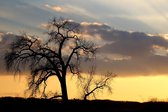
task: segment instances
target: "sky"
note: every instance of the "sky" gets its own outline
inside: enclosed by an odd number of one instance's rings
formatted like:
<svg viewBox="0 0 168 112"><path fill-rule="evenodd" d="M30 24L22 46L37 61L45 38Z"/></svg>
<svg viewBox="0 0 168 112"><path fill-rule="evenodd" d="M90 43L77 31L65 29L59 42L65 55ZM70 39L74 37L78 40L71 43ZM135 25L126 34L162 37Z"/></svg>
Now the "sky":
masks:
<svg viewBox="0 0 168 112"><path fill-rule="evenodd" d="M164 98L168 98L167 94L168 90L166 86L168 87L168 49L168 13L167 0L84 0L86 1L78 0L0 0L0 70L2 74L0 79L4 89L0 89L0 96L21 94L23 93L12 90L5 90L9 85L9 80L14 87L18 88L19 82L12 79L13 75L5 76L6 72L3 58L9 44L18 37L15 37L23 32L33 35L37 35L44 39L45 37L44 33L46 24L52 17L61 17L72 20L80 26L82 34L85 38L96 42L100 47L96 61L98 73L106 71L111 71L118 75L114 83L113 94L107 98L111 99L122 100L131 100L142 101L143 98L147 99L151 97ZM22 90L26 86L21 85ZM132 87L132 83L134 83L135 87ZM146 85L151 85L147 87Z"/></svg>

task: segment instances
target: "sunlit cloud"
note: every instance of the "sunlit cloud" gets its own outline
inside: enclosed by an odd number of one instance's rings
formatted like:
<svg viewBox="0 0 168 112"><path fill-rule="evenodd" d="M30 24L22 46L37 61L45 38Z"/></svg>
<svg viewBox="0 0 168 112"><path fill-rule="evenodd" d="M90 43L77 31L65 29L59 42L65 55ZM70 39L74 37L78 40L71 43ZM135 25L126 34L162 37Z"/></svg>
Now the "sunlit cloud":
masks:
<svg viewBox="0 0 168 112"><path fill-rule="evenodd" d="M40 26L40 28L44 29L48 28L49 25L46 23L42 23Z"/></svg>
<svg viewBox="0 0 168 112"><path fill-rule="evenodd" d="M45 4L45 8L46 7L58 12L65 12L65 11L62 7L58 6L52 6L48 4Z"/></svg>
<svg viewBox="0 0 168 112"><path fill-rule="evenodd" d="M152 46L154 51L153 51L155 55L163 56L167 56L168 54L168 48L163 47L158 45L154 45Z"/></svg>
<svg viewBox="0 0 168 112"><path fill-rule="evenodd" d="M83 33L82 32L81 37L87 40L88 41L92 41L96 43L99 43L103 41L100 35L97 35L99 34L92 36L94 35L85 34L87 33Z"/></svg>
<svg viewBox="0 0 168 112"><path fill-rule="evenodd" d="M0 43L2 40L2 36L3 38L4 34L0 32Z"/></svg>
<svg viewBox="0 0 168 112"><path fill-rule="evenodd" d="M0 36L1 38L4 34L5 33L0 32Z"/></svg>
<svg viewBox="0 0 168 112"><path fill-rule="evenodd" d="M45 4L45 8L46 7L54 11L63 13L68 14L73 14L77 16L77 15L81 15L86 16L92 18L96 18L96 15L93 14L85 9L84 8L73 5L67 4L68 5L61 6L53 5Z"/></svg>
<svg viewBox="0 0 168 112"><path fill-rule="evenodd" d="M168 40L168 34L157 34L160 36Z"/></svg>
<svg viewBox="0 0 168 112"><path fill-rule="evenodd" d="M101 26L106 24L96 22L90 23L92 22L81 22L80 24L83 26L88 26L90 25Z"/></svg>
<svg viewBox="0 0 168 112"><path fill-rule="evenodd" d="M109 53L107 54L98 54L97 58L101 59L105 62L109 62L118 61L130 60L131 58L131 56L126 56L118 54Z"/></svg>

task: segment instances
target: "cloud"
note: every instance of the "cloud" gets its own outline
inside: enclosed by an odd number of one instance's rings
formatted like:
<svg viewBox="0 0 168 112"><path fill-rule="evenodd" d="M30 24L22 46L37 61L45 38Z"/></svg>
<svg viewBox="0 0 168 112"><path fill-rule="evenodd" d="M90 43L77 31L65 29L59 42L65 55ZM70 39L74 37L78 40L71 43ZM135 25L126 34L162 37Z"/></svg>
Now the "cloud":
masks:
<svg viewBox="0 0 168 112"><path fill-rule="evenodd" d="M100 40L105 43L103 44L99 50L99 55L98 53L96 64L97 62L99 72L106 70L115 72L119 74L119 76L125 76L152 75L164 75L168 73L168 69L166 68L168 65L168 40L164 37L160 35L151 35L141 32L133 32L123 31L115 29L113 29L106 24L88 23L82 22L85 24L81 24L83 32L87 33L90 37L95 38L95 35L99 35Z"/></svg>
<svg viewBox="0 0 168 112"><path fill-rule="evenodd" d="M109 44L103 47L103 52L111 52L119 54L131 56L136 58L140 56L140 57L144 55L145 56L147 56L153 54L153 49L154 51L153 45L161 46L165 48L167 48L168 46L168 42L164 38L155 36L149 36L144 33L135 32L131 33L124 31L120 31L114 30L110 32L109 33L108 37L112 37L110 38L105 37L104 39L106 39L114 42L111 44ZM103 37L104 35L105 31L102 35ZM107 34L106 35L107 37Z"/></svg>
<svg viewBox="0 0 168 112"><path fill-rule="evenodd" d="M99 45L99 46L96 63L98 67L97 68L98 72L112 71L113 72L118 74L118 76L130 76L151 75L160 75L167 74L168 72L167 65L168 67L168 41L166 37L166 34L162 35L152 35L141 32L133 32L123 31L111 28L108 24L97 22L85 22L77 23L73 21L70 21L76 25L79 25L79 27L82 33L82 35L85 39L93 41ZM17 38L15 34L2 32L1 34L0 32L1 39L0 44L1 52L0 50L1 57L3 57L4 52L6 51L7 47L11 42ZM1 58L0 60L1 71L5 71L3 59ZM83 67L85 72L86 70L86 66L88 66L86 62L82 67ZM48 24L43 24L40 26L46 27L47 25Z"/></svg>
<svg viewBox="0 0 168 112"><path fill-rule="evenodd" d="M154 36L156 35L150 36L142 32L134 32L122 31L110 28L108 25L102 24L98 24L92 23L94 24L87 23L87 25L85 25L81 24L82 28L83 28L83 32L85 32L89 34L94 37L94 35L98 35L105 41L111 42L111 44L106 44L108 45L103 46L103 49L102 47L104 53L112 52L115 53L120 54L133 56L137 56L140 54L144 54L152 53L153 49L153 45L157 45L166 48L168 47L168 41L164 38L160 36ZM138 48L138 52L137 50Z"/></svg>
<svg viewBox="0 0 168 112"><path fill-rule="evenodd" d="M90 23L92 22L81 22L80 25L83 26L92 26L90 25L95 26L103 26L104 24L96 22Z"/></svg>
<svg viewBox="0 0 168 112"><path fill-rule="evenodd" d="M45 4L45 8L46 7L55 11L60 12L65 12L65 11L62 7L58 6L52 6L48 4Z"/></svg>
<svg viewBox="0 0 168 112"><path fill-rule="evenodd" d="M54 11L59 12L66 15L63 16L67 15L70 16L74 15L77 19L78 17L76 16L85 16L93 19L94 18L98 17L86 9L78 6L68 4L59 6L55 5L44 4L46 5L44 6Z"/></svg>
<svg viewBox="0 0 168 112"><path fill-rule="evenodd" d="M4 33L0 32L0 41L2 41L2 37L4 36Z"/></svg>
<svg viewBox="0 0 168 112"><path fill-rule="evenodd" d="M40 28L45 29L47 29L49 25L47 24L49 23L42 23L40 26Z"/></svg>

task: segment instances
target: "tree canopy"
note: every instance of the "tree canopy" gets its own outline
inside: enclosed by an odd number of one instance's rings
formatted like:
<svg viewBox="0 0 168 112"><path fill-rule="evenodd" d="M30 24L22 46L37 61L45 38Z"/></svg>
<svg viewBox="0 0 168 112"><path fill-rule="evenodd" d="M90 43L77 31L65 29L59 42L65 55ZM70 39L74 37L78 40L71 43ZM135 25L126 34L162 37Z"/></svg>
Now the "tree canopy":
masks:
<svg viewBox="0 0 168 112"><path fill-rule="evenodd" d="M80 76L80 67L81 59L84 58L90 59L91 57L92 59L95 54L96 50L97 49L94 43L86 40L79 35L80 32L78 28L78 25L71 21L65 19L59 18L53 18L52 20L48 22L47 29L47 34L48 36L44 39L39 38L36 36L32 36L24 34L18 37L10 46L10 50L6 53L5 57L6 67L9 72L9 70L13 71L18 72L22 70L23 68L27 68L31 71L29 81L29 90L31 90L31 95L36 95L36 93L41 89L39 89L41 85L44 85L43 89L42 94L45 95L45 89L47 85L46 81L47 81L49 77L53 76L57 77L60 83L61 87L61 92L62 92L61 96L63 101L67 101L68 99L67 87L66 82L66 77L68 72Z"/></svg>

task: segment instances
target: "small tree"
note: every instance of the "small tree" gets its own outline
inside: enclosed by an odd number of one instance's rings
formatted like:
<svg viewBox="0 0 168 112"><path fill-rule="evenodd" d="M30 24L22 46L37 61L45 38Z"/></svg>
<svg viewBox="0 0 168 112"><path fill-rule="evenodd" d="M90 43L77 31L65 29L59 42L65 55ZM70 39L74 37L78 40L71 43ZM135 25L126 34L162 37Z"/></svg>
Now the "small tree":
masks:
<svg viewBox="0 0 168 112"><path fill-rule="evenodd" d="M81 78L80 82L80 86L82 90L82 98L85 100L87 100L89 96L91 96L95 98L96 98L96 94L100 92L104 92L102 91L106 89L109 93L112 93L112 89L111 84L110 86L112 79L117 75L115 75L112 73L102 74L100 77L99 75L96 79L96 75L95 70L96 72L95 68L96 70L95 66L92 66L86 77L82 78Z"/></svg>
<svg viewBox="0 0 168 112"><path fill-rule="evenodd" d="M71 72L72 74L76 74L80 77L80 64L81 60L83 57L87 58L91 58L95 55L96 48L93 42L87 41L79 36L79 31L77 26L78 25L68 20L54 18L48 23L47 28L47 35L48 35L47 39L43 40L35 36L31 36L27 35L18 36L18 39L10 45L10 51L7 52L5 56L6 66L8 71L11 70L16 72L20 71L24 67L28 68L31 72L29 80L29 90L31 90L32 95L36 95L36 93L40 90L40 86L43 85L43 93L44 95L45 91L47 85L46 81L47 81L49 77L53 76L57 77L61 85L62 99L65 103L68 99L66 80L67 72Z"/></svg>

